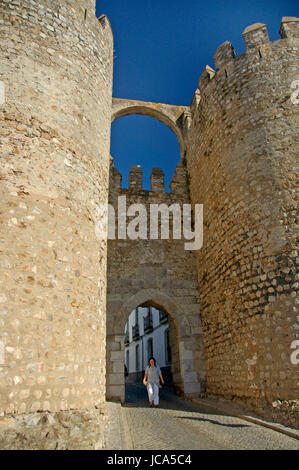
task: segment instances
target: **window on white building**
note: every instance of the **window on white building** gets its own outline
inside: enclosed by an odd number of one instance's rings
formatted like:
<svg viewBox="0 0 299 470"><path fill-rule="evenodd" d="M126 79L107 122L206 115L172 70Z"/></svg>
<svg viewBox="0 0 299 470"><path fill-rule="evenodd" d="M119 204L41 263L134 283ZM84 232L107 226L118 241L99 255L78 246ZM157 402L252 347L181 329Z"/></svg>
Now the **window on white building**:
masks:
<svg viewBox="0 0 299 470"><path fill-rule="evenodd" d="M140 367L139 364L139 345L136 345L136 371L138 371Z"/></svg>
<svg viewBox="0 0 299 470"><path fill-rule="evenodd" d="M126 353L126 365L128 373L130 370L130 363L129 365L130 360L129 362L130 357L129 350L127 350Z"/></svg>
<svg viewBox="0 0 299 470"><path fill-rule="evenodd" d="M125 328L125 345L128 345L130 341L129 340L129 330L128 323L127 321Z"/></svg>
<svg viewBox="0 0 299 470"><path fill-rule="evenodd" d="M164 335L165 333L165 359L166 363L171 363L171 351L170 344L169 329L166 329Z"/></svg>
<svg viewBox="0 0 299 470"><path fill-rule="evenodd" d="M148 339L147 343L147 347L148 359L153 356L153 341L151 337L150 339Z"/></svg>
<svg viewBox="0 0 299 470"><path fill-rule="evenodd" d="M168 320L168 314L162 311L159 311L159 322L162 323L166 323Z"/></svg>
<svg viewBox="0 0 299 470"><path fill-rule="evenodd" d="M152 330L153 332L153 323L152 312L152 308L150 307L148 307L146 316L143 318L144 324L144 332L146 333L150 333Z"/></svg>

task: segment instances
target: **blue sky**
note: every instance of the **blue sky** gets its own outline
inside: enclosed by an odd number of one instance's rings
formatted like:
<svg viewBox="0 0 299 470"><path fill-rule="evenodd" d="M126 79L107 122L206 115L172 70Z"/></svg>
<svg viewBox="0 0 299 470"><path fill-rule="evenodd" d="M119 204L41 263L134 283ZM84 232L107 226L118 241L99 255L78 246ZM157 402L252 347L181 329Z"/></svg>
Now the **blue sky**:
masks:
<svg viewBox="0 0 299 470"><path fill-rule="evenodd" d="M96 15L106 14L111 22L114 35L114 51L115 49L113 96L116 97L188 106L198 85L199 76L207 64L214 68L213 56L218 46L228 39L233 44L237 55L242 54L245 50L242 33L246 26L258 22L266 23L271 41L279 39L279 29L282 16L299 16L298 0L238 0L228 1L176 0L98 0L96 6ZM168 127L156 120L145 116L127 116L117 120L112 124L111 141L111 152L116 166L123 176L123 187L128 187L128 173L131 165L141 164L143 171L143 188L150 189L150 169L155 166L161 167L165 173L166 191L179 158L179 147L176 137Z"/></svg>

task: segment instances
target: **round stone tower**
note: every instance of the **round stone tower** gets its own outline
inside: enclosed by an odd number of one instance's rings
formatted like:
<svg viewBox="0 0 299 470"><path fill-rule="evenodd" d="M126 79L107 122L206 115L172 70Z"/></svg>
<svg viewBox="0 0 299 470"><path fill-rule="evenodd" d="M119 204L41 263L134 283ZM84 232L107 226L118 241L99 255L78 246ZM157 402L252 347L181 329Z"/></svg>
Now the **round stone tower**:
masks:
<svg viewBox="0 0 299 470"><path fill-rule="evenodd" d="M21 413L102 407L105 400L105 366L106 244L98 241L95 234L96 208L98 203L107 201L112 90L113 37L109 21L105 16L96 19L94 0L28 0L6 1L0 3L1 44L0 77L1 186L0 217L1 226L0 349L0 413Z"/></svg>
<svg viewBox="0 0 299 470"><path fill-rule="evenodd" d="M192 121L186 137L187 161L190 178L191 201L204 205L204 246L198 253L198 274L207 366L207 393L240 399L261 409L279 399L290 403L298 397L298 365L292 358L293 348L297 345L298 325L298 227L296 217L296 168L298 157L297 133L298 125L298 104L296 89L298 85L298 66L299 18L283 17L280 30L281 39L269 42L266 25L259 23L247 27L243 33L246 49L245 53L237 57L231 44L227 41L219 47L214 56L216 71L207 66L199 80L200 92L196 93L191 105Z"/></svg>

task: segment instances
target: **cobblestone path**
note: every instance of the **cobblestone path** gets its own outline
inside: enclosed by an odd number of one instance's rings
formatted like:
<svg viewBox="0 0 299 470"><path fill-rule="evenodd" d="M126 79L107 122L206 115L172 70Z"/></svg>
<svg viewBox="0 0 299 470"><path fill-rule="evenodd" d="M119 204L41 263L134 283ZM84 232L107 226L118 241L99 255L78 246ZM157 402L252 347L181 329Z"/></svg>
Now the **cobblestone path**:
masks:
<svg viewBox="0 0 299 470"><path fill-rule="evenodd" d="M213 409L178 398L169 391L163 389L160 393L160 407L151 409L148 405L146 390L142 385L133 386L126 384L126 404L121 407L110 428L110 436L107 443L107 448L114 449L144 450L236 450L299 449L299 441L286 435L233 416L229 416ZM110 404L111 407L118 406L114 404ZM118 432L113 432L113 427Z"/></svg>

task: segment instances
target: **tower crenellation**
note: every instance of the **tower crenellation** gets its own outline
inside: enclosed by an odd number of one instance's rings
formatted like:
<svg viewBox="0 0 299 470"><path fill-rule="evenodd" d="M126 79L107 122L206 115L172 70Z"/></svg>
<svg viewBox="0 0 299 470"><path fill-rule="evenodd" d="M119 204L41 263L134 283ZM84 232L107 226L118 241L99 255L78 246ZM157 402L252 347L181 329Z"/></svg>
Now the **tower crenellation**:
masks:
<svg viewBox="0 0 299 470"><path fill-rule="evenodd" d="M153 167L151 173L151 191L156 192L160 192L164 193L165 191L164 177L164 173L162 169L157 167Z"/></svg>
<svg viewBox="0 0 299 470"><path fill-rule="evenodd" d="M137 191L142 190L142 179L143 173L142 169L140 165L134 165L130 167L129 178L129 189Z"/></svg>
<svg viewBox="0 0 299 470"><path fill-rule="evenodd" d="M228 62L232 61L235 57L236 56L235 51L232 45L229 41L225 41L222 45L218 47L214 56L214 62L216 67L216 71L224 67L222 66L226 66Z"/></svg>
<svg viewBox="0 0 299 470"><path fill-rule="evenodd" d="M214 86L213 79L217 80L222 76L230 80L231 75L237 73L249 64L254 60L258 63L262 58L264 54L270 54L271 49L275 55L279 46L284 47L281 41L286 39L295 40L299 38L299 20L295 17L283 17L281 22L280 31L281 39L270 43L266 25L262 23L256 23L245 28L242 34L246 48L246 52L237 56L233 46L228 40L218 47L214 55L214 60L216 71L208 65L204 68L199 80L199 87L202 92L207 86ZM243 76L240 75L240 82Z"/></svg>
<svg viewBox="0 0 299 470"><path fill-rule="evenodd" d="M187 172L185 163L181 160L175 169L170 184L170 192L165 191L164 171L158 167L153 167L151 171L150 180L150 190L143 189L143 171L141 165L132 165L129 174L129 183L128 188L122 188L122 175L115 166L112 158L110 169L110 177L109 184L110 192L116 195L120 190L122 194L130 193L154 194L156 198L159 193L162 198L164 194L169 195L183 195L187 198L185 202L188 202Z"/></svg>
<svg viewBox="0 0 299 470"><path fill-rule="evenodd" d="M299 18L295 17L283 17L279 31L282 39L287 38L298 38L299 34Z"/></svg>
<svg viewBox="0 0 299 470"><path fill-rule="evenodd" d="M266 25L262 23L256 23L254 24L249 26L245 28L244 32L242 33L245 45L247 50L257 47L261 45L266 44L269 42L269 38Z"/></svg>

